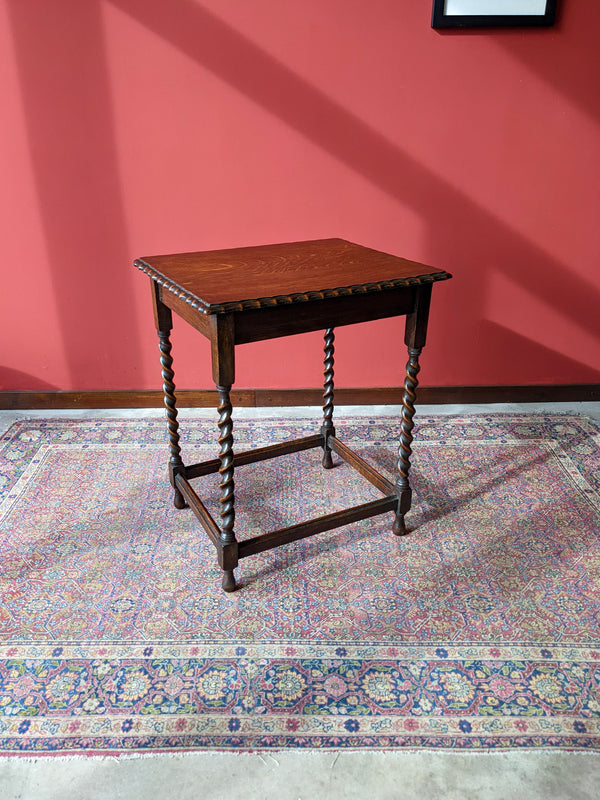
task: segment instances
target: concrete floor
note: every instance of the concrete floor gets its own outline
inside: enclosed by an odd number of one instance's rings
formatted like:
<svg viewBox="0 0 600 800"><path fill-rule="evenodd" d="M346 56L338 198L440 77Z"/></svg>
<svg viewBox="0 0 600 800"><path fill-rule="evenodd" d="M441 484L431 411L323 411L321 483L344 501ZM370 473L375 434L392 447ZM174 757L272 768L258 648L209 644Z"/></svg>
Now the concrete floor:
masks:
<svg viewBox="0 0 600 800"><path fill-rule="evenodd" d="M503 403L495 404L447 405L417 405L416 422L420 416L463 414L514 413L530 413L545 412L583 414L600 421L600 402L579 402L575 403L533 403L513 404ZM53 410L0 410L0 433L7 429L14 421L21 419L59 417L71 419L90 418L106 418L144 416L165 417L164 408L145 408L143 409L75 409ZM267 407L260 408L238 407L233 411L234 418L278 417L299 418L321 418L322 410L318 407L287 407L283 408ZM400 416L401 406L389 406L335 406L335 416ZM216 410L212 408L185 408L179 410L179 418L217 418Z"/></svg>
<svg viewBox="0 0 600 800"><path fill-rule="evenodd" d="M521 797L531 800L597 800L600 796L600 753L571 753L559 751L519 751L479 754L447 752L326 752L287 751L268 754L193 753L116 759L111 757L51 758L5 758L0 760L0 800L134 800L159 795L181 800L208 798L227 800L242 796L251 800L322 800L350 800L367 796L379 800L510 800ZM569 404L506 404L455 406L418 406L419 416L439 414L466 414L546 411L584 414L600 421L600 403L577 403ZM124 410L112 409L104 411L0 411L0 433L17 419L52 416L70 418L163 415L162 409ZM234 411L237 417L320 417L320 409L309 408L261 409L247 408ZM339 407L336 414L369 416L398 415L398 407ZM181 417L215 417L214 409L182 410Z"/></svg>
<svg viewBox="0 0 600 800"><path fill-rule="evenodd" d="M598 800L600 785L600 760L597 756L565 753L506 753L473 755L452 753L319 753L287 751L273 754L252 754L194 753L178 756L157 756L116 760L89 758L67 760L59 758L31 761L8 759L0 765L0 796L5 800L132 800L154 797L170 797L176 800L230 800L244 798L251 800L350 800L368 798L376 800L539 800Z"/></svg>

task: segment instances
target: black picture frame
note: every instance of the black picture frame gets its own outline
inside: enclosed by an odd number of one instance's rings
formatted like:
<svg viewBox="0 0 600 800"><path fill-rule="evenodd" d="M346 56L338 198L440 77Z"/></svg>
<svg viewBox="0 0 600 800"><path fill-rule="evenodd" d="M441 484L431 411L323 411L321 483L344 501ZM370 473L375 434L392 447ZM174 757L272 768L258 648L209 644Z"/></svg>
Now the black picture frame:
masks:
<svg viewBox="0 0 600 800"><path fill-rule="evenodd" d="M496 27L549 26L553 25L555 21L557 0L546 0L545 10L543 14L512 15L494 14L489 13L468 15L445 14L446 0L433 0L433 6L431 27L439 29L474 27ZM501 6L502 0L496 0L497 4ZM482 8L490 4L482 2Z"/></svg>

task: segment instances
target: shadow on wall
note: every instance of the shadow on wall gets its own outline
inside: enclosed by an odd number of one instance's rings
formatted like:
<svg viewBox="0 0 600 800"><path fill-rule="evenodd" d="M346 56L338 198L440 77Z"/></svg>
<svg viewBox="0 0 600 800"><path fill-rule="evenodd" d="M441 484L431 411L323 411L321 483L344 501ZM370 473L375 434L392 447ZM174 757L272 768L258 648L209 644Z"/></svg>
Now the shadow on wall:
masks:
<svg viewBox="0 0 600 800"><path fill-rule="evenodd" d="M95 389L112 383L119 362L114 355L127 346L129 365L139 364L140 350L136 332L130 324L133 295L130 287L133 277L120 186L101 11L99 0L62 0L58 9L56 3L8 0L30 149L65 356L73 384L77 389L83 375L90 374L90 359L93 363Z"/></svg>
<svg viewBox="0 0 600 800"><path fill-rule="evenodd" d="M564 376L572 374L575 367L581 383L596 383L600 377L600 372L584 362L577 360L576 354L571 358L545 346L534 340L492 321L483 320L480 339L485 342L485 351L480 351L476 369L482 385L495 384L494 365L502 358L513 357L512 384L520 385L570 382L564 380Z"/></svg>
<svg viewBox="0 0 600 800"><path fill-rule="evenodd" d="M447 346L459 347L462 363L477 361L497 339L498 330L488 342L462 298L466 284L470 287L468 307L483 309L487 269L494 268L594 336L600 337L600 294L594 286L524 237L364 122L192 0L108 0L114 5L290 126L395 199L413 208L430 225L427 234L434 253L464 253L464 264L450 287L454 302L436 306L436 324L452 332ZM17 48L31 143L66 350L74 379L87 356L85 337L105 338L101 375L110 379L110 354L119 346L120 332L107 330L106 308L114 320L128 320L131 297L124 271L130 269L115 149L99 2L69 0L73 13L83 17L86 40L85 68L101 91L89 99L80 62L82 47L63 30L60 41L47 34L55 28L53 4L36 4L35 20L21 0L9 0ZM72 242L73 208L79 216L80 238ZM136 338L127 344L134 364L140 346ZM72 58L53 58L63 48L71 48ZM73 193L68 205L58 202L66 190ZM93 286L93 301L88 305L82 302ZM65 85L70 89L71 103L64 103ZM590 380L600 379L600 372L590 372ZM120 287L115 301L112 286Z"/></svg>
<svg viewBox="0 0 600 800"><path fill-rule="evenodd" d="M59 390L57 386L42 380L36 377L15 369L0 366L0 391L54 391Z"/></svg>

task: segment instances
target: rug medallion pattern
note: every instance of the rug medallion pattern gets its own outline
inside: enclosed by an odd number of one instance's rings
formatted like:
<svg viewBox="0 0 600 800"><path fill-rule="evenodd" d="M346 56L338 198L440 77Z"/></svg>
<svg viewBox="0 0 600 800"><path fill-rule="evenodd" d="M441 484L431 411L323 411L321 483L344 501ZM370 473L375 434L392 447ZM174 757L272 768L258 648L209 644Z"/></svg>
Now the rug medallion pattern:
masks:
<svg viewBox="0 0 600 800"><path fill-rule="evenodd" d="M21 421L0 438L0 753L152 752L161 750L303 748L458 748L478 750L522 747L598 749L600 738L600 427L586 418L568 415L494 416L417 418L412 474L415 504L407 520L411 535L398 539L391 534L392 514L367 520L243 560L236 572L241 588L230 596L222 592L213 548L189 509L174 510L166 474L166 434L163 420ZM236 529L240 539L381 496L346 464L324 472L315 449L236 470ZM338 437L393 479L397 455L398 419L336 419ZM234 423L235 448L242 450L316 432L317 420L256 420ZM216 420L182 420L183 457L189 463L215 457ZM217 479L210 475L193 483L217 519L219 506Z"/></svg>

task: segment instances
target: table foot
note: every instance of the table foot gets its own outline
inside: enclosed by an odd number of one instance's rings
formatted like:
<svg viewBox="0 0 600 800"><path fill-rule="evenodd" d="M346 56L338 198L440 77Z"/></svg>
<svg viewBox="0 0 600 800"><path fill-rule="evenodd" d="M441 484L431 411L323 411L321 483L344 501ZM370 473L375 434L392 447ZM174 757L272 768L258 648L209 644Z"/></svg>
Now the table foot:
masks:
<svg viewBox="0 0 600 800"><path fill-rule="evenodd" d="M235 591L236 587L235 576L233 570L223 570L222 589L228 593Z"/></svg>
<svg viewBox="0 0 600 800"><path fill-rule="evenodd" d="M392 531L394 535L399 536L404 536L408 534L408 531L406 527L405 522L404 514L397 514L393 526Z"/></svg>
<svg viewBox="0 0 600 800"><path fill-rule="evenodd" d="M176 509L183 509L188 507L188 505L180 491L178 489L174 489L173 504Z"/></svg>

